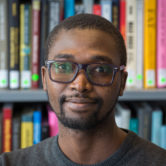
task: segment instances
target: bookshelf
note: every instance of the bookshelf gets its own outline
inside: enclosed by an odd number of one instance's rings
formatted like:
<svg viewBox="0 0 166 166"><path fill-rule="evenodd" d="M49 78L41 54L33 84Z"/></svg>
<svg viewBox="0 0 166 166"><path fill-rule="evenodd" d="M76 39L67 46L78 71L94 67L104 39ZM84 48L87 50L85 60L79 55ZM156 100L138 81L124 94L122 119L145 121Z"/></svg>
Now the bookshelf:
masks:
<svg viewBox="0 0 166 166"><path fill-rule="evenodd" d="M48 100L46 93L42 90L0 90L0 102L47 102ZM166 89L151 89L149 90L127 90L125 91L123 96L118 99L121 101L162 101L166 100Z"/></svg>

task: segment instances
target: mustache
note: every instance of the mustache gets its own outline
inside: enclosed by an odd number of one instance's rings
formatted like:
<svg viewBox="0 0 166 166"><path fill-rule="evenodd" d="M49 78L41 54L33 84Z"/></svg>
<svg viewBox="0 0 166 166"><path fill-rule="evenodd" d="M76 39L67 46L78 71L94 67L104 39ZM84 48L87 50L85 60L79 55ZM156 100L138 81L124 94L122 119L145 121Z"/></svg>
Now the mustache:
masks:
<svg viewBox="0 0 166 166"><path fill-rule="evenodd" d="M94 102L94 103L98 103L99 104L103 103L103 102L102 98L98 97L90 97L86 94L78 93L74 94L68 96L64 95L60 96L59 101L60 105L62 105L67 99L78 98L82 98L90 100Z"/></svg>

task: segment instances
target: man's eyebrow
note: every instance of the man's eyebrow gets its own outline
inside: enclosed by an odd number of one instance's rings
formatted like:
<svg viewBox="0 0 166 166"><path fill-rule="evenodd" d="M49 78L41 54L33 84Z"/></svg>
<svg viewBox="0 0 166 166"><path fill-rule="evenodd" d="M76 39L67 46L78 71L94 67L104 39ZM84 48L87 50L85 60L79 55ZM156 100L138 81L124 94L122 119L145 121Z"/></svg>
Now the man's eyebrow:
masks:
<svg viewBox="0 0 166 166"><path fill-rule="evenodd" d="M96 55L92 57L91 56L91 60L98 61L102 61L106 62L113 63L112 59L111 59L108 57L101 55Z"/></svg>
<svg viewBox="0 0 166 166"><path fill-rule="evenodd" d="M58 54L54 56L54 59L60 58L69 59L74 59L74 56L71 54Z"/></svg>

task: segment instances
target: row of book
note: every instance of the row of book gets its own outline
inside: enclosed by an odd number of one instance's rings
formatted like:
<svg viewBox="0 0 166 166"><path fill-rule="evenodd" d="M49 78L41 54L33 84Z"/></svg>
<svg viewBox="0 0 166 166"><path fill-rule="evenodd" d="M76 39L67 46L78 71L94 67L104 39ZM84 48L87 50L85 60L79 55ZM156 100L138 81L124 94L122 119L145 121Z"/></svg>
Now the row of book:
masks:
<svg viewBox="0 0 166 166"><path fill-rule="evenodd" d="M15 107L13 104L9 103L5 103L0 110L0 153L6 152L10 152L10 151L31 146L38 143L43 140L49 137L54 136L58 133L58 122L57 118L55 114L50 108L49 106L43 110L40 106L36 108L34 107Z"/></svg>
<svg viewBox="0 0 166 166"><path fill-rule="evenodd" d="M35 89L42 87L40 71L41 65L43 65L43 60L45 41L50 31L62 20L70 16L81 13L91 13L103 16L114 24L120 31L126 43L128 59L127 62L127 69L128 73L127 86L129 88L162 88L166 87L166 56L165 52L166 40L165 41L166 35L165 31L166 27L166 0L23 0L25 1L17 0L0 0L0 77L0 88L19 89L17 88L28 89L32 88Z"/></svg>
<svg viewBox="0 0 166 166"><path fill-rule="evenodd" d="M155 144L165 149L166 149L166 104L162 103L158 104L154 103L140 102L142 103L136 103L130 102L132 103L119 103L116 105L116 109L115 118L116 122L119 127L128 129L134 132L144 139L149 140Z"/></svg>

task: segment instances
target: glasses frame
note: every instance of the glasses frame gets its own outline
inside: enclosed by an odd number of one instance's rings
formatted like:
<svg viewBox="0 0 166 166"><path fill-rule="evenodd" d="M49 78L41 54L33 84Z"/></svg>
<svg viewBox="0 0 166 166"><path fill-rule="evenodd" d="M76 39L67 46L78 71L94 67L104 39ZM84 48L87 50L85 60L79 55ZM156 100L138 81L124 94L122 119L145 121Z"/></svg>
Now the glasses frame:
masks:
<svg viewBox="0 0 166 166"><path fill-rule="evenodd" d="M125 70L125 65L122 65L118 67L112 64L102 63L97 63L81 64L70 61L54 60L46 60L45 63L45 67L47 67L49 73L49 77L51 81L59 83L67 84L73 82L77 76L78 73L81 69L85 71L85 75L87 79L91 84L99 86L108 86L112 84L114 80L116 73L119 71ZM94 82L88 77L87 70L88 65L92 65L90 64L106 64L112 67L113 68L113 72L112 81L111 79L110 83L104 84L99 84ZM50 67L53 62L69 62L76 65L77 67L75 74L73 77L74 78L69 81L64 82L60 81L53 80L51 77L51 72Z"/></svg>

